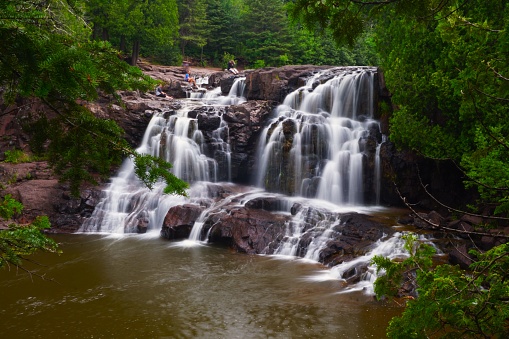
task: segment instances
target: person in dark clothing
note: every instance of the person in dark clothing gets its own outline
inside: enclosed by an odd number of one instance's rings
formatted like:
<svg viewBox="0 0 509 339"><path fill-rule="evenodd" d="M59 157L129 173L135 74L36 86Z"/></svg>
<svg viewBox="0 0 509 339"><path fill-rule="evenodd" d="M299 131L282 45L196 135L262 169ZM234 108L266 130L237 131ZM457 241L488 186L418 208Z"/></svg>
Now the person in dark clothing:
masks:
<svg viewBox="0 0 509 339"><path fill-rule="evenodd" d="M235 68L235 64L234 60L230 60L228 63L227 69L231 72L236 75L237 74L239 73L237 69Z"/></svg>
<svg viewBox="0 0 509 339"><path fill-rule="evenodd" d="M172 97L167 95L162 89L162 85L160 84L156 87L155 92L157 97L167 98L172 99Z"/></svg>

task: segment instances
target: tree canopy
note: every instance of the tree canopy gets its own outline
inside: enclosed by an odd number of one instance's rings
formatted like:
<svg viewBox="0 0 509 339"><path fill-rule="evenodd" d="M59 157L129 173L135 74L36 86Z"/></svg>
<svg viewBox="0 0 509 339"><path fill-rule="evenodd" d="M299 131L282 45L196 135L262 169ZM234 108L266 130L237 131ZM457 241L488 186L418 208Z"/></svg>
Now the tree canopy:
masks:
<svg viewBox="0 0 509 339"><path fill-rule="evenodd" d="M109 175L112 165L118 164L125 156L132 156L140 169L138 173L149 185L162 177L168 182L167 191L183 194L187 185L164 170L171 166L156 159L134 153L123 137L123 132L114 121L96 118L82 103L96 99L99 91L115 95L118 89L140 89L145 91L154 87L155 81L142 73L140 69L128 65L119 58L118 53L108 42L89 40L90 32L80 14L79 2L45 1L9 1L0 3L0 39L5 43L0 52L0 85L3 90L3 101L9 104L20 98L36 98L42 102L46 109L32 113L32 117L27 117L27 128L32 134L32 149L36 152L45 154L61 178L70 182L73 193L77 193L82 182L95 180L90 173Z"/></svg>
<svg viewBox="0 0 509 339"><path fill-rule="evenodd" d="M45 216L38 216L30 225L19 225L11 220L15 214L21 213L24 205L13 199L9 194L0 200L0 223L7 224L8 228L0 232L0 268L6 266L10 268L10 266L23 270L22 264L24 260L28 260L26 257L39 250L49 252L59 253L58 244L54 241L44 235L41 231L50 227L49 219Z"/></svg>
<svg viewBox="0 0 509 339"><path fill-rule="evenodd" d="M469 207L482 212L485 217L495 214L505 218L509 211L509 122L506 115L509 110L509 2L501 0L399 0L377 1L347 0L295 0L292 9L293 16L301 20L311 29L331 30L336 42L352 44L364 30L372 30L375 47L395 109L390 118L390 139L399 147L413 150L429 158L439 161L453 161L465 174L465 185L476 189L480 199ZM415 300L410 300L402 316L393 319L388 329L388 336L398 338L424 338L432 335L450 337L507 337L509 330L509 291L506 262L509 255L507 244L497 246L477 257L468 274L456 267L449 265L432 266L432 250L413 242L409 247L412 256L401 264L384 258L376 258L375 262L386 274L376 282L378 296L391 295L402 281L404 273L415 272L418 296Z"/></svg>
<svg viewBox="0 0 509 339"><path fill-rule="evenodd" d="M123 53L128 54L132 64L136 63L138 52L154 61L178 66L183 59L195 61L204 66L210 64L222 67L224 54L233 55L245 67L278 66L290 63L345 65L365 65L373 61L372 44L364 44L365 39L352 39L352 47L338 46L332 42L333 30L327 30L325 40L316 33L303 32L301 21L291 21L287 14L293 2L281 0L272 1L264 0L197 0L145 1L120 0L106 1L93 0L85 2L85 18L92 28L92 36L94 40L109 41Z"/></svg>

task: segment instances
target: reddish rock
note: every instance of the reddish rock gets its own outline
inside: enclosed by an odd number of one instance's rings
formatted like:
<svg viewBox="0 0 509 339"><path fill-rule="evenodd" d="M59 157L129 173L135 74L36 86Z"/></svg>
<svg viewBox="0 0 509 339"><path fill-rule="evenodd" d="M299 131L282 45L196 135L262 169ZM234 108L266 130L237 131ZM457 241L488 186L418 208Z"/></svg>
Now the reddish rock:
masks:
<svg viewBox="0 0 509 339"><path fill-rule="evenodd" d="M281 239L284 234L285 228L285 223L289 220L288 216L280 214L274 214L264 210L241 207L237 207L221 213L221 215L216 215L211 220L207 220L205 230L210 229L209 238L208 240L213 243L227 244L240 252L255 254L265 253L270 243Z"/></svg>
<svg viewBox="0 0 509 339"><path fill-rule="evenodd" d="M202 206L191 204L184 204L186 205L173 206L168 212L164 220L161 231L161 236L167 239L179 239L188 238L193 225L204 209Z"/></svg>

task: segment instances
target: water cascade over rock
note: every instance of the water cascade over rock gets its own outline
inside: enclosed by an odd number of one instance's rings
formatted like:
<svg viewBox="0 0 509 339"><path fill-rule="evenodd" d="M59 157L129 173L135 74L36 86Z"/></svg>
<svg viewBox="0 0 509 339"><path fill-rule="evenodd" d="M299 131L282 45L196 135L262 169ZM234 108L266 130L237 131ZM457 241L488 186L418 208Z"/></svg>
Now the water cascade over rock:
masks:
<svg viewBox="0 0 509 339"><path fill-rule="evenodd" d="M270 123L260 139L259 153L260 163L257 185L272 191L288 194L321 199L337 204L350 204L359 205L367 201L371 203L376 202L377 186L373 179L379 176L379 167L375 166L377 156L376 149L382 140L378 122L373 120L375 103L374 98L374 68L344 70L339 75L325 72L316 74L307 81L306 85L289 94L276 111L276 116Z"/></svg>
<svg viewBox="0 0 509 339"><path fill-rule="evenodd" d="M377 69L366 67L344 67L302 72L278 87L289 94L276 108L274 102L256 96L265 93L252 79L269 79L268 74L254 73L232 79L228 94L218 88L198 92L180 102L180 107L154 113L138 151L161 157L173 164L173 173L191 184L188 198L162 195L162 183L149 192L135 176L132 161L127 159L116 177L112 178L93 214L81 227L80 232L137 233L153 232L169 239L185 239L197 243L203 241L224 244L241 252L306 258L332 267L365 255L389 241L394 244L391 228L360 212L374 211L379 198L381 170L379 152L383 137L375 117L377 102ZM371 279L374 273L367 260L359 259L353 267L340 271L335 278L354 283Z"/></svg>

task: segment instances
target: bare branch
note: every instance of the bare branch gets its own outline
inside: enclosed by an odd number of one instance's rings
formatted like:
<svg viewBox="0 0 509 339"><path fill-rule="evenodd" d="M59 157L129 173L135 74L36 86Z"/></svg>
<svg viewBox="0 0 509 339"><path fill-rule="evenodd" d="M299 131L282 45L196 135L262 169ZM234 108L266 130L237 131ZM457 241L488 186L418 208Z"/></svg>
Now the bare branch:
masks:
<svg viewBox="0 0 509 339"><path fill-rule="evenodd" d="M394 183L395 189L399 196L403 202L415 215L419 219L423 221L432 227L438 229L455 233L472 235L483 236L495 237L500 238L509 239L509 235L500 234L492 234L484 232L476 232L463 230L459 230L436 224L420 215L407 201L405 197L403 197L397 186L395 182Z"/></svg>
<svg viewBox="0 0 509 339"><path fill-rule="evenodd" d="M460 16L459 19L467 25L480 29L490 32L492 32L499 33L504 31L502 30L495 30L482 27L477 24L473 23L469 21L465 18Z"/></svg>
<svg viewBox="0 0 509 339"><path fill-rule="evenodd" d="M454 212L463 214L477 217L490 219L495 220L501 220L505 221L509 220L509 218L492 216L486 216L482 215L459 210L444 204L433 196L427 189L427 185L424 185L421 178L419 169L417 168L419 180L420 180L420 183L426 194L430 197L437 203L441 206L449 210ZM487 235L489 234L484 234Z"/></svg>

